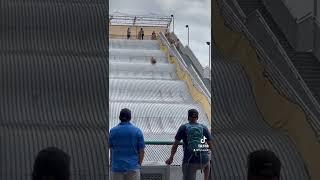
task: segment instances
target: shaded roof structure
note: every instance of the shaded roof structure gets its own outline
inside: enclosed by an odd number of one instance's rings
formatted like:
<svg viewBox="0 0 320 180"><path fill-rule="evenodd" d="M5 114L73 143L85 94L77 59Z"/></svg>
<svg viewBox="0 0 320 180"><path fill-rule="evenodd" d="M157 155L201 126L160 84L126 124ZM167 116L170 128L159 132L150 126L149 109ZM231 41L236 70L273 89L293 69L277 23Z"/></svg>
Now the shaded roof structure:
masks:
<svg viewBox="0 0 320 180"><path fill-rule="evenodd" d="M110 13L109 16L109 25L116 25L135 26L142 26L149 27L147 26L160 27L169 27L171 23L172 19L173 18L169 16L153 15L131 15L123 13L115 12L117 13Z"/></svg>

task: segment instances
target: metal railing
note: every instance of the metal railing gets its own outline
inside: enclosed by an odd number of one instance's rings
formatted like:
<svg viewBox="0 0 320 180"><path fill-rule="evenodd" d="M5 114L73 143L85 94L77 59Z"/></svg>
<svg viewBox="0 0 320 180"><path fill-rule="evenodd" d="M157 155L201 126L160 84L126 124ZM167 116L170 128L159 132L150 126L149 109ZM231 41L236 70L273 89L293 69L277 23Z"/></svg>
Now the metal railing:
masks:
<svg viewBox="0 0 320 180"><path fill-rule="evenodd" d="M168 49L170 56L171 54L177 57L180 64L181 64L181 68L183 68L183 70L187 70L187 66L185 62L183 60L182 62L180 58L179 60L177 53L174 51L173 50L173 49L167 38L161 33L160 34L160 40Z"/></svg>
<svg viewBox="0 0 320 180"><path fill-rule="evenodd" d="M293 49L297 51L302 52L308 51L313 48L313 40L315 35L312 31L313 27L313 21L314 17L312 12L305 13L301 18L296 16L290 11L290 7L286 6L283 0L275 1L269 0L271 1L264 1L265 6L267 10L272 16L273 20L276 22L278 27L280 28L287 40L293 48Z"/></svg>
<svg viewBox="0 0 320 180"><path fill-rule="evenodd" d="M180 61L184 63L186 68L186 70L189 74L192 79L193 79L193 83L197 85L195 86L199 88L197 89L201 89L199 90L204 93L204 94L208 99L210 105L211 103L211 92L209 91L200 77L198 73L193 66L194 65L190 65L192 71L190 73L190 71L187 65L179 52L174 45L173 48L176 53L180 59ZM191 73L192 72L194 73Z"/></svg>
<svg viewBox="0 0 320 180"><path fill-rule="evenodd" d="M131 55L127 54L129 55L118 54L112 55L114 54L109 54L109 58L111 55L113 59L116 59L116 57L118 57L117 59L121 58L121 57L130 58L139 58L146 59L150 60L152 56L153 57L156 58L161 58L165 59L167 57L163 56L163 57L155 55L146 55L142 56L138 55Z"/></svg>
<svg viewBox="0 0 320 180"><path fill-rule="evenodd" d="M267 30L268 34L271 38L281 54L286 63L294 74L296 78L300 83L300 84L303 88L314 105L317 107L318 111L320 111L320 106L318 102L313 95L311 91L299 73L289 57L284 49L277 38L272 31L268 25L265 21L263 17L257 9L255 12L257 15L260 21L263 25L266 30Z"/></svg>
<svg viewBox="0 0 320 180"><path fill-rule="evenodd" d="M313 16L313 12L309 12L302 16L303 17L298 18L295 16L295 12L294 14L292 8L290 8L290 6L283 2L285 1L281 0L277 1L280 3L281 3L282 6L285 7L285 8L290 14L293 19L294 17L295 22L298 24L310 18L311 15L311 17Z"/></svg>
<svg viewBox="0 0 320 180"><path fill-rule="evenodd" d="M204 87L206 88L204 88L206 95L206 96L210 98L209 104L212 104L210 103L211 99L211 93L206 87L204 83L197 72L193 66L190 66L189 71L192 75L191 77L193 80L194 83L195 81L198 87L199 86L200 86L197 82L201 82L201 86Z"/></svg>
<svg viewBox="0 0 320 180"><path fill-rule="evenodd" d="M315 24L314 29L315 33L314 42L314 53L318 60L320 61L320 23L318 19L316 18L314 22Z"/></svg>
<svg viewBox="0 0 320 180"><path fill-rule="evenodd" d="M311 18L314 18L313 13L314 12L309 12L307 13L303 16L300 18L296 18L296 23L299 24Z"/></svg>
<svg viewBox="0 0 320 180"><path fill-rule="evenodd" d="M180 53L181 52L189 57L191 61L193 66L194 66L194 68L198 70L198 71L201 75L202 78L203 76L203 71L204 71L202 66L201 64L190 48L189 46L186 46L179 49L181 49Z"/></svg>
<svg viewBox="0 0 320 180"><path fill-rule="evenodd" d="M316 18L315 17L315 22L320 29L320 21Z"/></svg>
<svg viewBox="0 0 320 180"><path fill-rule="evenodd" d="M297 92L288 81L282 73L278 68L273 62L267 54L253 36L248 30L241 20L239 19L233 11L231 7L224 1L226 0L222 0L220 6L222 11L224 11L225 12L221 14L226 14L233 17L231 18L236 21L234 24L238 24L238 28L241 29L252 45L256 48L258 56L265 61L269 63L272 67L280 76L280 78L284 80L288 85L290 89L295 95L299 100L304 108L303 108L305 112L311 116L309 117L316 121L318 119L310 109L301 98ZM318 135L318 141L320 141L320 137L317 131L315 130L314 130L316 135Z"/></svg>
<svg viewBox="0 0 320 180"><path fill-rule="evenodd" d="M145 141L145 144L148 145L172 145L175 143L172 141ZM181 142L177 145L183 145L183 143Z"/></svg>
<svg viewBox="0 0 320 180"><path fill-rule="evenodd" d="M110 34L109 34L109 38L112 39L127 39L127 35ZM131 34L129 39L132 40L139 40L137 35L133 35ZM152 35L144 35L144 40L152 40ZM155 41L156 40L160 39L159 38L159 35L157 33Z"/></svg>
<svg viewBox="0 0 320 180"><path fill-rule="evenodd" d="M193 77L195 81L193 83L197 85L195 87L201 91L207 98L209 103L211 104L211 94L208 90L203 82L199 76L196 71L193 73L197 74L196 78L188 69L188 67L187 65L176 48L174 47L176 46L170 46L169 42L168 41L164 35L160 32L160 39L167 47L171 55L172 53L177 59L182 69L190 75L190 77Z"/></svg>
<svg viewBox="0 0 320 180"><path fill-rule="evenodd" d="M238 14L242 21L245 22L246 18L247 18L246 14L245 14L237 1L238 0L226 0L229 5L230 6L234 7L235 11L236 9L236 14Z"/></svg>
<svg viewBox="0 0 320 180"><path fill-rule="evenodd" d="M243 21L240 20L238 16L234 13L232 9L225 0L221 0L221 1L217 1L218 5L223 11L221 11L222 16L224 17L226 21L225 20L226 25L234 31L239 32L245 31L245 24L244 26ZM221 2L221 4L219 3Z"/></svg>

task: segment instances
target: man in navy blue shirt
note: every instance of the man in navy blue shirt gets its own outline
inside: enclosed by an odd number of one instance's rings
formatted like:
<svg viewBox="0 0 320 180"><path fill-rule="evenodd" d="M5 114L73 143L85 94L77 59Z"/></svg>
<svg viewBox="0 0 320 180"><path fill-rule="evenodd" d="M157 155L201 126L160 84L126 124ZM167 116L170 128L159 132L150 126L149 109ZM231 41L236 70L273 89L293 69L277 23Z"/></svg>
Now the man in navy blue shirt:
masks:
<svg viewBox="0 0 320 180"><path fill-rule="evenodd" d="M126 108L121 110L119 118L121 122L115 127L110 130L109 143L110 150L111 154L111 166L112 176L113 180L140 180L140 170L141 166L144 156L144 149L145 147L143 134L141 130L130 123L131 117L131 111Z"/></svg>
<svg viewBox="0 0 320 180"><path fill-rule="evenodd" d="M209 152L208 148L213 149L212 137L207 127L201 124L197 123L198 117L198 111L194 109L190 109L188 112L188 119L189 123L181 125L175 137L175 141L172 147L171 155L167 161L166 159L166 164L170 165L173 161L174 156L177 150L179 144L182 139L183 141L183 149L184 153L182 167L183 176L183 180L196 180L196 174L197 170L203 170L204 174L204 179L209 180L210 166L210 161ZM196 146L191 146L194 141ZM198 135L199 140L195 139Z"/></svg>

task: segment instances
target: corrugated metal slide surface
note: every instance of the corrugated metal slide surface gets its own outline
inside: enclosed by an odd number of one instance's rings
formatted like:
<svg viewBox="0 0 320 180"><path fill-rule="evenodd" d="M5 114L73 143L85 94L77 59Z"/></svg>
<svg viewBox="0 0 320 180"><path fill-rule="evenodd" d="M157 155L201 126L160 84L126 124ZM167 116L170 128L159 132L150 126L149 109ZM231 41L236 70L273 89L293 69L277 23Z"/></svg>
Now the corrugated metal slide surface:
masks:
<svg viewBox="0 0 320 180"><path fill-rule="evenodd" d="M169 64L164 53L158 49L160 49L158 41L146 40L130 40L110 39L109 43L110 45L110 77L109 82L110 116L110 128L114 127L120 122L118 118L120 110L125 107L131 109L132 113L132 122L143 131L146 141L162 142L163 141L174 141L174 137L180 125L187 123L187 113L188 109L194 108L198 109L200 113L199 118L199 122L209 126L209 123L205 113L198 104L195 103L188 90L186 83L177 78L176 69L175 65ZM170 155L171 146L165 145L147 145L146 149L145 160L146 164L154 163L164 165L164 162ZM173 165L181 165L182 161L182 149L180 146L177 153ZM152 56L158 61L153 65L149 62ZM181 174L180 170L178 173Z"/></svg>
<svg viewBox="0 0 320 180"><path fill-rule="evenodd" d="M71 155L71 180L103 180L108 179L108 149L107 145L108 125L108 103L107 84L108 66L107 62L108 52L107 28L108 6L107 1L91 0L78 0L74 1L54 0L31 1L17 0L3 0L0 6L0 136L0 180L22 180L31 179L31 174L35 157L40 150L49 146L55 146L65 151Z"/></svg>
<svg viewBox="0 0 320 180"><path fill-rule="evenodd" d="M270 128L263 119L257 107L250 83L247 78L244 69L238 64L228 63L218 58L213 62L212 77L213 90L214 118L213 129L215 140L216 148L213 153L213 169L214 179L232 180L239 179L246 179L247 155L252 151L263 148L269 149L275 152L279 157L283 164L281 175L281 179L286 180L305 180L309 179L302 159L297 151L293 142L288 136L281 132Z"/></svg>

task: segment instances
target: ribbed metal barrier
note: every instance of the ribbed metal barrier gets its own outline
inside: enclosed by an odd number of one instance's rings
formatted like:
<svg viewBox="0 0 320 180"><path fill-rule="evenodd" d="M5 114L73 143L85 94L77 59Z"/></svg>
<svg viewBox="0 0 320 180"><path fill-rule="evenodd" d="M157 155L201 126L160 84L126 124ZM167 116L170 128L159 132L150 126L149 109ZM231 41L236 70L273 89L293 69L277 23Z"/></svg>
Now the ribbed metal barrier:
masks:
<svg viewBox="0 0 320 180"><path fill-rule="evenodd" d="M213 152L213 179L222 179L227 180L242 179L246 179L247 171L247 155L251 152L258 149L269 149L275 152L279 157L282 163L281 179L288 180L304 180L309 178L303 160L297 151L294 143L287 135L280 131L270 128L264 120L257 107L250 83L241 65L233 63L228 63L218 58L212 63L213 67L212 70L213 98L215 110L213 128L214 136L216 147Z"/></svg>
<svg viewBox="0 0 320 180"><path fill-rule="evenodd" d="M257 50L258 55L261 62L266 68L269 78L272 82L274 86L280 93L288 98L292 101L298 103L304 111L308 116L308 121L313 129L316 135L318 140L320 139L319 132L319 107L317 102L315 102L315 99L310 96L309 90L304 87L307 87L302 85L298 82L302 80L297 73L296 69L293 67L291 62L285 62L292 65L285 65L284 61L289 59L284 57L283 61L278 60L278 58L273 56L280 53L272 53L267 54L260 44L259 44L257 39L252 35L244 24L236 15L231 8L225 1L221 1L220 7L224 16L227 22L226 23L232 26L236 26L238 32L243 32ZM268 34L269 39L265 38L267 34L263 34L262 37L266 40L275 39L275 37L271 38L270 34ZM266 49L274 49L275 46L279 46L274 43ZM287 76L287 74L282 72L287 72L292 71L293 76ZM267 30L265 28L262 32L261 30L255 31L261 33ZM264 46L270 44L263 41ZM281 54L286 53L284 52L280 52ZM273 41L277 43L277 40ZM249 21L246 23L250 23Z"/></svg>
<svg viewBox="0 0 320 180"><path fill-rule="evenodd" d="M106 140L108 136L108 103L107 84L108 66L107 59L108 55L107 28L108 5L107 1L95 0L90 1L84 0L71 1L57 0L27 1L21 0L3 0L0 6L0 121L0 180L22 180L31 179L31 175L34 161L37 154L40 150L49 146L55 146L67 152L71 157L71 180L104 180L108 178L108 146Z"/></svg>

